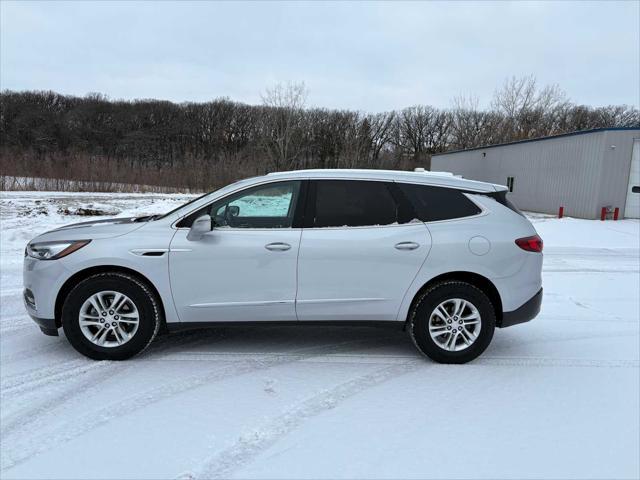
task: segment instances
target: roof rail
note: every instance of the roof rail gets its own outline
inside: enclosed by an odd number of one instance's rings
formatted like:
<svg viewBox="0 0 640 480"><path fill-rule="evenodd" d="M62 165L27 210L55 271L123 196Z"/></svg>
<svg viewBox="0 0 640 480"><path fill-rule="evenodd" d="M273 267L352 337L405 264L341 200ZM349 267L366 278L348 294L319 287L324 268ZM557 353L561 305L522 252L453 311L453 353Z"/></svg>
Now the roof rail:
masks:
<svg viewBox="0 0 640 480"><path fill-rule="evenodd" d="M461 175L457 175L451 172L441 171L429 171L422 167L416 167L413 172L436 176L450 177L461 178L465 178Z"/></svg>

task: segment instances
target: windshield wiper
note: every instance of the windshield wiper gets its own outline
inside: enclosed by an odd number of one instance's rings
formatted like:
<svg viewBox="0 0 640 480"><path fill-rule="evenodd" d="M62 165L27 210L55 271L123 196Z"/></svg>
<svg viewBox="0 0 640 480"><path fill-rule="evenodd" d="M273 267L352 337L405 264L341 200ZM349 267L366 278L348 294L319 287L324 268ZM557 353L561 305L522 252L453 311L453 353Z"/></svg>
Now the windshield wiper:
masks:
<svg viewBox="0 0 640 480"><path fill-rule="evenodd" d="M156 220L162 215L155 214L157 215L150 215L137 217L132 220L132 221L136 223L145 222Z"/></svg>

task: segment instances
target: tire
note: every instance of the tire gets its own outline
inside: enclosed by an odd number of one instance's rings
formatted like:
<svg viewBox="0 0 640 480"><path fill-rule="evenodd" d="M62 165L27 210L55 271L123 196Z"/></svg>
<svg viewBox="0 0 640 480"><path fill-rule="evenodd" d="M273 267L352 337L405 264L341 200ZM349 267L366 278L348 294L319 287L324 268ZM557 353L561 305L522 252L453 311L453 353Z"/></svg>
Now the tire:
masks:
<svg viewBox="0 0 640 480"><path fill-rule="evenodd" d="M432 286L417 299L409 315L409 332L414 343L420 352L436 362L450 364L460 364L469 362L481 355L491 342L495 328L496 316L493 304L484 292L471 284L460 281L446 281ZM462 313L455 312L455 308L460 308ZM479 321L475 322L475 317L479 315Z"/></svg>
<svg viewBox="0 0 640 480"><path fill-rule="evenodd" d="M159 331L162 320L159 300L149 286L134 276L118 272L107 272L90 276L82 281L73 288L65 300L62 310L62 325L66 338L76 350L87 357L97 360L124 360L142 352L153 340ZM106 307L104 312L98 312L95 307ZM113 306L115 310L109 310L109 305Z"/></svg>

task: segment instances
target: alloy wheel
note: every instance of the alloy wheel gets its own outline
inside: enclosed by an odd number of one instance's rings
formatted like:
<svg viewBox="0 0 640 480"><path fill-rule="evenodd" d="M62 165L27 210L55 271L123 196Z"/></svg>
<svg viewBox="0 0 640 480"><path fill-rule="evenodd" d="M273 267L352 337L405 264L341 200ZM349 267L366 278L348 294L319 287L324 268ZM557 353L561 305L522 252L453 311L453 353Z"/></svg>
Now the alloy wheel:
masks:
<svg viewBox="0 0 640 480"><path fill-rule="evenodd" d="M81 306L79 314L79 325L84 336L92 343L101 347L118 347L128 342L137 332L139 325L139 312L134 302L127 296L122 293L114 291L101 291L90 296Z"/></svg>
<svg viewBox="0 0 640 480"><path fill-rule="evenodd" d="M458 298L452 298L444 301L437 306L430 315L428 326L430 337L439 347L447 351L459 351L464 350L472 345L477 339L481 329L481 317L477 308L470 302L466 300Z"/></svg>

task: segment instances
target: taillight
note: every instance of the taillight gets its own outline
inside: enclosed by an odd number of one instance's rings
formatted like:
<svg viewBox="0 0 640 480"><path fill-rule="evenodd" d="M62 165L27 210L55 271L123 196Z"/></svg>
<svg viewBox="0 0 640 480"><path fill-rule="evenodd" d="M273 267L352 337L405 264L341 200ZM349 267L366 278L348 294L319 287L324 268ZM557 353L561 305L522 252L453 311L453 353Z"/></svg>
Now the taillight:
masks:
<svg viewBox="0 0 640 480"><path fill-rule="evenodd" d="M537 235L516 239L515 243L522 249L526 251L541 253L543 249L543 240Z"/></svg>

